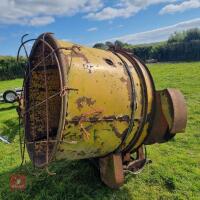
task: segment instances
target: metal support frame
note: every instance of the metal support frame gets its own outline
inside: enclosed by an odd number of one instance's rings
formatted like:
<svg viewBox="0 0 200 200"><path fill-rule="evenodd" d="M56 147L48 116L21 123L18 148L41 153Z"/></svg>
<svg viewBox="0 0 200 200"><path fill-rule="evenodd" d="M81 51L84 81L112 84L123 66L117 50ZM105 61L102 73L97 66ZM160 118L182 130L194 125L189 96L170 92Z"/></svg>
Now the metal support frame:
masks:
<svg viewBox="0 0 200 200"><path fill-rule="evenodd" d="M59 47L54 49L46 39L46 36L53 33L44 33L44 34L40 36L37 40L35 39L31 39L24 41L25 36L27 36L27 34L23 36L22 35L21 44L18 51L17 59L19 62L19 57L21 49L23 46L27 60L27 65L26 63L27 68L25 70L24 80L22 88L24 92L23 96L24 100L24 102L20 101L20 103L23 103L23 106L19 106L24 108L26 109L21 109L20 118L22 117L23 118L23 122L26 128L28 120L27 116L32 112L34 117L35 115L35 111L37 107L43 104L45 104L46 110L46 134L47 132L46 140L36 141L35 142L35 138L32 138L32 141L28 141L27 138L26 134L26 130L25 129L22 137L20 132L20 147L21 151L22 163L23 165L24 160L25 144L27 145L26 146L31 144L34 146L33 153L33 164L35 167L35 147L36 143L42 144L46 143L46 162L45 166L48 166L49 162L49 143L53 143L56 144L61 141L59 141L56 139L52 140L49 136L49 100L55 98L56 96L60 96L61 98L66 95L66 91L71 90L71 88L68 89L64 84L61 77L62 76L60 63L57 54L58 51L64 49L73 51L73 49ZM27 92L27 88L32 76L32 73L41 65L39 64L43 64L44 77L45 93L45 99L38 103L34 103L34 105L30 106L29 103L29 99L26 93ZM59 91L54 94L50 96L49 97L48 90L47 69L46 65L46 61L50 56L54 56L54 57L59 74L60 80L59 78L60 84L60 91ZM25 45L25 44L32 41L36 41L35 45L39 43L40 42L42 42L42 57L38 63L36 63L33 67L31 64L31 52L29 56ZM45 55L46 48L51 51L48 55ZM33 125L33 129L35 132L35 119ZM21 126L21 123L18 125ZM21 138L24 137L24 140Z"/></svg>
<svg viewBox="0 0 200 200"><path fill-rule="evenodd" d="M129 152L124 155L120 153L114 153L99 159L99 164L101 180L108 186L112 188L116 189L123 185L124 181L124 176L125 172L130 172L133 174L138 174L143 170L145 165L148 163L147 160L146 149L143 144L142 146L137 149L136 152L136 158L132 157L130 152Z"/></svg>

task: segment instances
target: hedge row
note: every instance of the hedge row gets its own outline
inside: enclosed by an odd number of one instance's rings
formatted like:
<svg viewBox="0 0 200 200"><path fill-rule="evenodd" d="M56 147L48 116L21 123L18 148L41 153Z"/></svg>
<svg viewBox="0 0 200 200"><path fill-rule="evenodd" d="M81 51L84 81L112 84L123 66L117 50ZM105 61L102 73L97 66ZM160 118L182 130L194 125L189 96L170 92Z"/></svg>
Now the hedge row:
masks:
<svg viewBox="0 0 200 200"><path fill-rule="evenodd" d="M24 58L20 58L20 62L18 64L16 58L17 57L5 56L0 56L0 80L6 80L18 78L22 78L24 76L24 72L26 60Z"/></svg>

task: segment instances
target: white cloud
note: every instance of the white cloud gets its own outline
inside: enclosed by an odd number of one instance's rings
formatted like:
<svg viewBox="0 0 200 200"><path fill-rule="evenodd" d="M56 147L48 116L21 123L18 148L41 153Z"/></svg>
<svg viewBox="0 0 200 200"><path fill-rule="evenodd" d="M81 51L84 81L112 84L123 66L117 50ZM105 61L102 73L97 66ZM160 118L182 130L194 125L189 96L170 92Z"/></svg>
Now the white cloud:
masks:
<svg viewBox="0 0 200 200"><path fill-rule="evenodd" d="M119 0L118 3L117 3L111 7L105 7L101 10L96 12L92 12L87 15L86 18L92 19L95 20L110 20L119 17L127 18L134 15L140 11L146 8L151 5L156 4L174 2L179 0Z"/></svg>
<svg viewBox="0 0 200 200"><path fill-rule="evenodd" d="M46 1L42 0L1 0L0 5L0 23L7 24L15 24L30 25L35 26L48 24L54 22L56 16L68 16L73 15L77 13L87 13L93 11L97 11L97 9L101 8L103 5L101 0L80 0L76 1L72 0L50 0Z"/></svg>
<svg viewBox="0 0 200 200"><path fill-rule="evenodd" d="M200 18L196 18L196 19L191 20L178 23L174 25L168 26L161 28L148 31L139 33L126 35L121 37L112 38L107 40L101 41L102 42L109 41L113 42L117 40L121 40L120 41L132 44L143 44L147 43L163 41L168 39L168 37L176 31L182 31L187 29L196 28L200 27Z"/></svg>
<svg viewBox="0 0 200 200"><path fill-rule="evenodd" d="M165 7L160 11L161 14L173 12L177 12L179 10L183 11L190 8L199 8L200 0L114 0L116 1L101 0L45 0L1 0L0 5L0 24L17 24L33 26L41 26L52 23L54 22L56 17L65 16L71 16L79 13L83 14L85 18L96 20L110 20L111 23L113 19L120 17L123 18L127 18L134 15L152 5L159 4L164 4Z"/></svg>
<svg viewBox="0 0 200 200"><path fill-rule="evenodd" d="M93 32L98 30L98 28L96 27L92 27L86 30L89 32Z"/></svg>
<svg viewBox="0 0 200 200"><path fill-rule="evenodd" d="M171 4L167 5L161 9L160 14L173 13L179 12L183 12L187 10L192 9L200 8L200 0L186 0L188 1L184 1L178 4Z"/></svg>
<svg viewBox="0 0 200 200"><path fill-rule="evenodd" d="M50 16L45 16L43 17L35 17L30 20L30 25L33 26L41 26L52 23L56 20L52 17Z"/></svg>

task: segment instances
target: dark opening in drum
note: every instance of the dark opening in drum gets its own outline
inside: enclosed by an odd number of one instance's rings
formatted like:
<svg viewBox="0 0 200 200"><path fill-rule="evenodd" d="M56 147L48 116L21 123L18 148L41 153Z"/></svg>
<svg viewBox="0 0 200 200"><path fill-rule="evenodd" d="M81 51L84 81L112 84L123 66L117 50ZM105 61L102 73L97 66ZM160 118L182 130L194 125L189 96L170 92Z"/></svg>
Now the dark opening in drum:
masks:
<svg viewBox="0 0 200 200"><path fill-rule="evenodd" d="M50 161L54 153L57 142L57 134L59 134L59 129L61 108L62 98L60 95L61 87L58 60L55 53L53 52L57 47L54 43L53 37L46 37L44 38L40 37L35 43L32 49L30 57L30 75L25 84L25 109L26 113L25 120L25 133L27 149L31 159L35 166L39 167L44 166Z"/></svg>

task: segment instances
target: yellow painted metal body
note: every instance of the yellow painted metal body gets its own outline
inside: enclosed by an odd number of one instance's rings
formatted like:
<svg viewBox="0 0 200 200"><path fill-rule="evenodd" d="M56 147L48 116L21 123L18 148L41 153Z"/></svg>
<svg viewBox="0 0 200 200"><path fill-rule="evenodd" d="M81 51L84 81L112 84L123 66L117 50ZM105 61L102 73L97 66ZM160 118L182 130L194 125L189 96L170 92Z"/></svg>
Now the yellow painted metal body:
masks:
<svg viewBox="0 0 200 200"><path fill-rule="evenodd" d="M106 156L107 155L114 152L121 152L134 151L143 144L145 140L150 133L154 115L155 95L155 88L150 74L147 68L140 60L125 53L117 51L109 51L81 46L68 42L57 40L49 34L44 34L39 37L33 46L29 61L30 65L30 72L25 80L25 110L27 114L25 116L25 128L27 149L31 158L36 166L40 167L44 166L54 159L71 159L71 160Z"/></svg>
<svg viewBox="0 0 200 200"><path fill-rule="evenodd" d="M56 153L56 159L79 159L104 156L112 152L119 147L122 141L122 138L128 126L128 120L124 119L131 114L131 94L130 96L131 89L130 80L121 59L110 51L108 51L80 46L76 47L71 43L62 41L58 41L59 47L70 49L68 50L62 50L62 54L66 63L66 74L63 75L66 77L66 87L75 89L68 91L66 101L66 109L65 124L62 133L62 140ZM126 147L134 136L142 120L142 100L144 98L142 91L142 83L135 69L130 62L130 61L121 55L119 55L127 64L131 73L131 75L134 81L136 102L136 109L134 112L134 125L132 130L122 147L122 149ZM137 61L141 69L144 76L147 90L148 106L148 115L150 115L152 111L153 99L154 93L152 83L148 73L141 62ZM150 124L148 120L145 124L141 134L133 148L134 150L141 145L147 135ZM92 118L98 119L98 121L92 122ZM110 117L112 120L108 120Z"/></svg>
<svg viewBox="0 0 200 200"><path fill-rule="evenodd" d="M78 45L68 42L57 40L48 33L44 33L35 42L28 61L28 68L24 82L24 107L25 141L30 158L36 167L43 167L47 165L54 159L66 159L73 160L77 159L94 158L107 156L106 163L102 169L103 175L108 173L111 168L109 162L120 164L122 169L123 162L127 160L131 152L137 152L139 158L143 159L142 153L138 153L141 145L159 143L165 142L174 137L177 132L181 132L185 130L187 119L186 104L183 96L180 91L173 89L168 89L161 91L155 91L154 84L150 73L144 63L134 56L122 50L114 49L107 51ZM123 174L123 169L120 170ZM116 177L114 172L113 177Z"/></svg>
<svg viewBox="0 0 200 200"><path fill-rule="evenodd" d="M186 106L183 95L177 90L173 89L168 89L156 92L152 78L146 66L137 58L122 50L113 49L109 51L81 46L68 42L57 40L50 34L46 33L41 35L36 41L31 52L28 64L29 68L26 74L24 91L25 119L25 134L26 144L29 155L35 166L40 167L44 167L54 159L68 159L72 160L88 158L101 157L111 154L120 155L124 157L127 153L134 152L143 144L152 144L165 142L174 136L176 132L181 132L185 129L187 119Z"/></svg>

